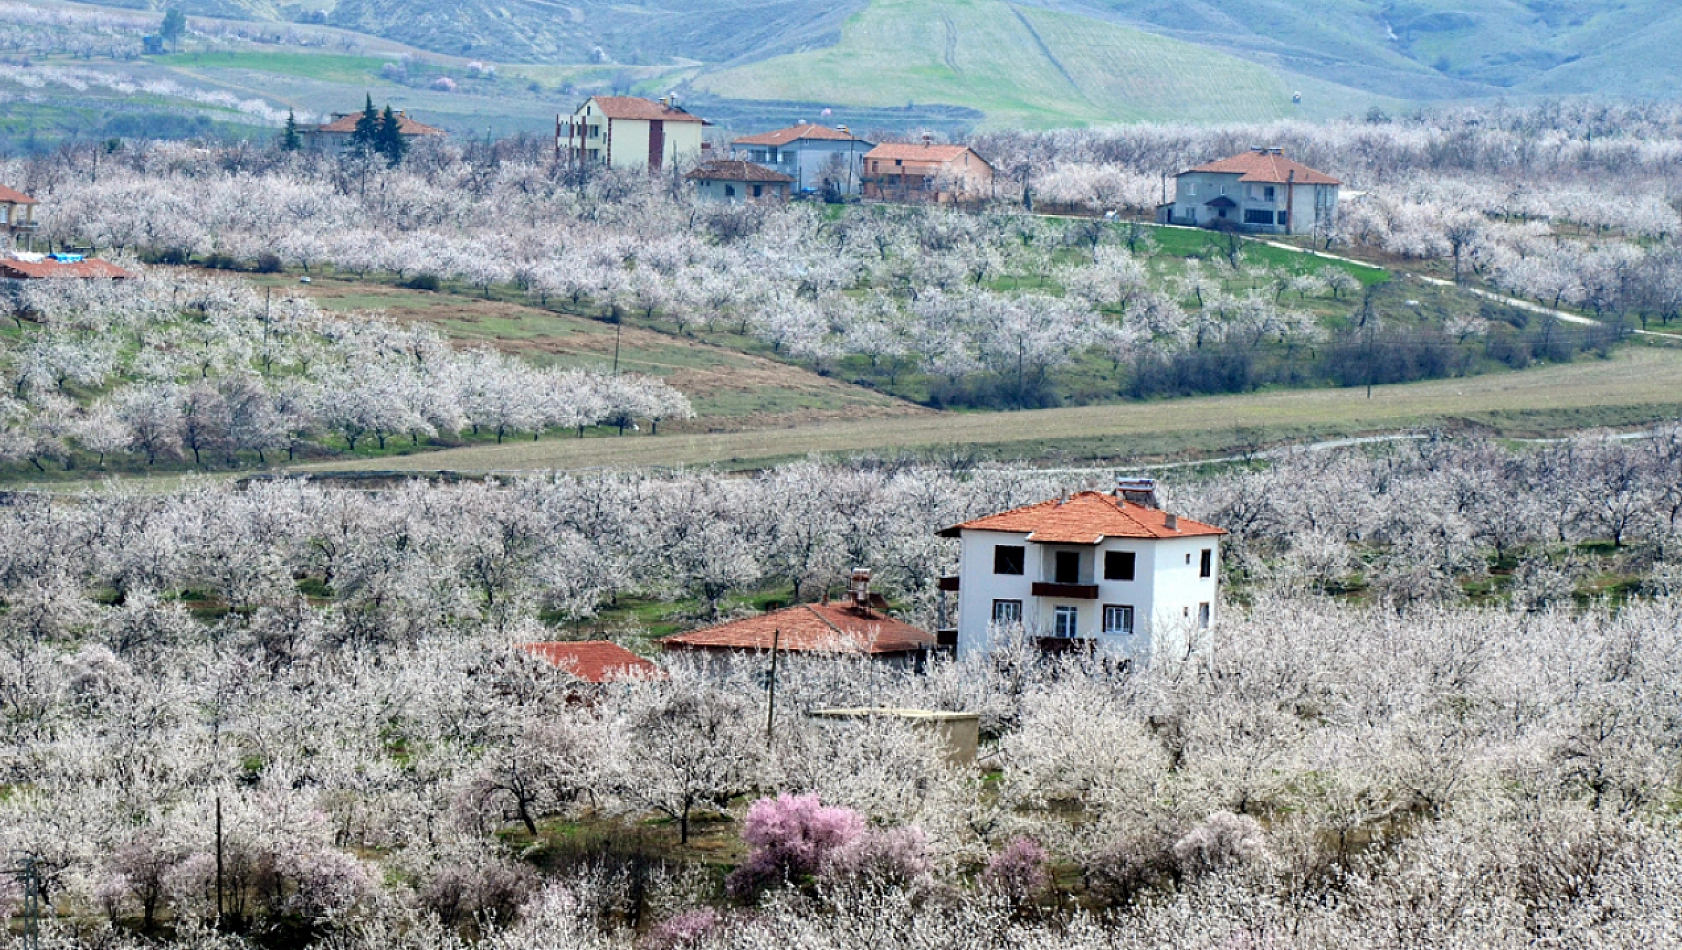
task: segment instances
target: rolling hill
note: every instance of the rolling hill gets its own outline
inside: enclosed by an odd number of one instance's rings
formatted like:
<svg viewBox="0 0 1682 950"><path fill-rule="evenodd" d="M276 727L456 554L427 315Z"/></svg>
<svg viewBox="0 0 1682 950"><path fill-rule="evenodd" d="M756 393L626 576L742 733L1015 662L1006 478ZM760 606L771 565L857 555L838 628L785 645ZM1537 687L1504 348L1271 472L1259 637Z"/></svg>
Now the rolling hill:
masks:
<svg viewBox="0 0 1682 950"><path fill-rule="evenodd" d="M1280 72L1231 54L1090 18L996 0L874 0L867 9L848 20L836 45L700 74L692 85L714 95L742 99L783 99L870 106L905 105L908 101L958 103L983 111L990 124L1027 127L1077 126L1106 121L1155 120L1218 121L1281 117L1291 114L1334 115L1365 107L1379 97ZM1292 106L1293 91L1304 91L1303 106Z"/></svg>

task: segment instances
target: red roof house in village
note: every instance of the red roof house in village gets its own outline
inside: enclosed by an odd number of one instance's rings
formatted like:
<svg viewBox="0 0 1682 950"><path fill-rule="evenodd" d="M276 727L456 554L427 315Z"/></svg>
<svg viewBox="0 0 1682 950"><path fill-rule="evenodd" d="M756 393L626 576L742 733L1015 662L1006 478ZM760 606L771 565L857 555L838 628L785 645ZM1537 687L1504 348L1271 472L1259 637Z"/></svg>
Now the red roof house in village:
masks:
<svg viewBox="0 0 1682 950"><path fill-rule="evenodd" d="M305 145L314 149L341 149L348 143L355 132L357 122L363 116L363 112L348 113L333 113L331 121L317 126L300 128L299 133ZM411 118L403 111L397 111L399 136L411 140L426 137L447 135L444 130L421 123Z"/></svg>
<svg viewBox="0 0 1682 950"><path fill-rule="evenodd" d="M877 145L862 156L864 197L902 200L959 201L980 199L991 196L994 171L989 163L966 145L938 145L925 142L921 144L896 143Z"/></svg>
<svg viewBox="0 0 1682 950"><path fill-rule="evenodd" d="M825 656L860 656L889 661L914 662L935 646L935 638L929 633L886 615L884 600L868 592L868 572L857 571L847 602L804 604L663 638L661 644L666 651L741 652L770 652L774 647L780 652Z"/></svg>
<svg viewBox="0 0 1682 950"><path fill-rule="evenodd" d="M1160 509L1153 480L1121 479L1114 493L1086 491L963 522L940 533L960 540L960 573L956 579L943 579L942 590L959 592L956 647L959 656L992 651L1016 629L1049 648L1081 647L1126 656L1161 650L1178 651L1193 645L1214 620L1218 597L1219 541L1228 532Z"/></svg>
<svg viewBox="0 0 1682 950"><path fill-rule="evenodd" d="M16 253L10 256L0 256L0 279L12 280L63 279L133 279L136 275L106 261L84 258L78 255L44 255Z"/></svg>
<svg viewBox="0 0 1682 950"><path fill-rule="evenodd" d="M1227 228L1245 231L1285 234L1311 234L1328 230L1335 222L1340 182L1332 176L1287 158L1279 148L1261 148L1195 167L1176 176L1176 199L1158 208L1158 223Z"/></svg>
<svg viewBox="0 0 1682 950"><path fill-rule="evenodd" d="M564 671L581 681L592 684L645 681L665 678L665 673L657 665L610 641L567 641L522 643L519 649Z"/></svg>

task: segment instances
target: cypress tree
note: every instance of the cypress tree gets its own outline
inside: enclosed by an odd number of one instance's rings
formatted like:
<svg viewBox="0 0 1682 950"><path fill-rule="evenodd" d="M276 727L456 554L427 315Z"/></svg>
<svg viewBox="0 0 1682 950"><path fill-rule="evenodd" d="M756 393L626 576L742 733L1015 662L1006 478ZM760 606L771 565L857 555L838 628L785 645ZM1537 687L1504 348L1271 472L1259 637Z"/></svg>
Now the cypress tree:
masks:
<svg viewBox="0 0 1682 950"><path fill-rule="evenodd" d="M370 94L368 94L364 111L357 120L348 146L352 151L364 152L380 150L379 128L380 122L380 114L374 107Z"/></svg>
<svg viewBox="0 0 1682 950"><path fill-rule="evenodd" d="M388 161L389 165L396 166L401 162L405 155L408 143L402 138L399 119L388 102L380 119L376 148Z"/></svg>
<svg viewBox="0 0 1682 950"><path fill-rule="evenodd" d="M294 112L290 109L279 145L280 151L289 152L300 150L301 140L298 131Z"/></svg>

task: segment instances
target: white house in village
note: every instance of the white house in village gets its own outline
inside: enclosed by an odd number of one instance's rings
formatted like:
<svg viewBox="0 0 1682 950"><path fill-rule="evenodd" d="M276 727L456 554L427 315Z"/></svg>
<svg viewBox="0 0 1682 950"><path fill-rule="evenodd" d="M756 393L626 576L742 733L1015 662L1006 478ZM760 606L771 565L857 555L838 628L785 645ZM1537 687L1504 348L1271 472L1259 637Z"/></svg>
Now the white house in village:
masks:
<svg viewBox="0 0 1682 950"><path fill-rule="evenodd" d="M652 101L644 98L623 96L595 96L583 102L571 117L557 117L556 142L557 157L576 163L599 163L615 169L654 171L673 166L682 166L702 158L705 120L677 107L671 100Z"/></svg>
<svg viewBox="0 0 1682 950"><path fill-rule="evenodd" d="M1123 479L1114 493L1088 491L976 519L946 529L941 535L960 539L961 564L956 585L958 596L956 651L960 657L988 651L1017 624L1047 648L1089 646L1105 654L1127 656L1163 651L1182 652L1196 644L1198 634L1214 621L1218 603L1219 545L1225 530L1157 509L1153 481L1146 479ZM954 587L948 578L942 589Z"/></svg>
<svg viewBox="0 0 1682 950"><path fill-rule="evenodd" d="M833 128L808 123L740 138L731 142L731 148L750 161L791 177L796 193L857 194L862 186L863 172L862 157L874 147L873 143L854 136L844 128Z"/></svg>
<svg viewBox="0 0 1682 950"><path fill-rule="evenodd" d="M1193 168L1176 176L1175 200L1158 207L1158 223L1207 227L1230 227L1239 231L1295 235L1320 233L1330 229L1336 221L1340 182L1331 176L1285 157L1280 148L1261 148Z"/></svg>

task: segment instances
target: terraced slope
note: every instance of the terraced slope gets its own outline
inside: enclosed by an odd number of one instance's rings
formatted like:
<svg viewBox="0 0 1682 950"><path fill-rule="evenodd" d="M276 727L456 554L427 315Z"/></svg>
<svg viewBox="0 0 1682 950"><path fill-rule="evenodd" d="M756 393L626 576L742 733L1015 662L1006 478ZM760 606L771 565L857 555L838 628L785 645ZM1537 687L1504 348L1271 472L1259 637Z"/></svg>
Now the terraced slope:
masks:
<svg viewBox="0 0 1682 950"><path fill-rule="evenodd" d="M983 111L992 125L1055 127L1141 119L1212 121L1345 113L1379 99L1329 84L1286 75L1250 61L1188 43L1084 17L995 0L873 0L869 8L845 22L839 44L701 75L693 84L715 95L746 99L785 99L845 105L880 106L935 102L963 105ZM1292 106L1294 91L1304 91L1304 104Z"/></svg>

